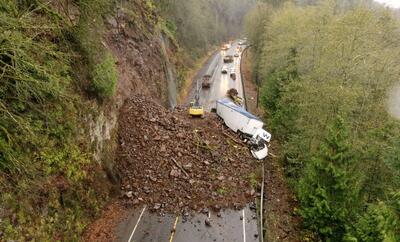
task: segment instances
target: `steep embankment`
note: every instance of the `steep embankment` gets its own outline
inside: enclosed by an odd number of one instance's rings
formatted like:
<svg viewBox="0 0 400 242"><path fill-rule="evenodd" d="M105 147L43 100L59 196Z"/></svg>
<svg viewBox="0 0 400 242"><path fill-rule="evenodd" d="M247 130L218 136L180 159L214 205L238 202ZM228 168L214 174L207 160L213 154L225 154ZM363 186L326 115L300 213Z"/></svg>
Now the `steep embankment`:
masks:
<svg viewBox="0 0 400 242"><path fill-rule="evenodd" d="M87 0L60 2L30 1L8 1L0 3L0 67L1 71L0 108L0 240L64 240L69 241L78 239L87 225L101 210L113 191L113 185L107 177L117 183L119 175L114 170L114 150L116 146L116 136L118 111L127 97L140 93L151 97L160 104L174 103L169 94L173 94L175 66L179 65L175 54L178 48L163 30L162 20L157 15L155 6L148 1L140 0L121 1L118 7L104 0Z"/></svg>

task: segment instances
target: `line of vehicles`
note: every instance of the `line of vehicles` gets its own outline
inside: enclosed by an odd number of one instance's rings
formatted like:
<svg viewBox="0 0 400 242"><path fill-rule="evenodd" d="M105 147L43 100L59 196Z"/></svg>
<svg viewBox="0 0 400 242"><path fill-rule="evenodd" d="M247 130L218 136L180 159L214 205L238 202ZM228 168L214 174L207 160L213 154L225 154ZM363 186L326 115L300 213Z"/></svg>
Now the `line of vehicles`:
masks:
<svg viewBox="0 0 400 242"><path fill-rule="evenodd" d="M216 101L216 106L215 110L216 113L230 129L239 134L242 140L249 145L252 155L257 159L264 159L268 154L268 144L271 139L271 134L263 129L264 123L257 117L247 111L243 106L243 100L238 95L238 91L233 88L227 91L226 97ZM212 84L212 78L216 69L211 67L201 79L201 86L197 80L194 98L190 104L189 114L194 117L204 117L204 111L203 107L200 103L200 93L202 88L210 88ZM229 50L232 46L232 42L225 44L221 47L221 51L223 51L223 65L221 71L223 75L229 74L230 78L234 81L236 80L236 74L234 66L229 68L230 64L235 62L235 58L240 57L240 52L242 51L242 47L246 42L246 40L239 40L237 50L234 55L225 55L225 51Z"/></svg>

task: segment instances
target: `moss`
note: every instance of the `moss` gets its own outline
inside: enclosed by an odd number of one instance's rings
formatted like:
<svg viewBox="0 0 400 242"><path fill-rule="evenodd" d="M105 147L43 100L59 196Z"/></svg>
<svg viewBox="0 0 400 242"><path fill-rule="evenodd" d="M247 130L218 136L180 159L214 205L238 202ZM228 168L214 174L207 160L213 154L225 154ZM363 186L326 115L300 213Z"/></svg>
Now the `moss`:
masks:
<svg viewBox="0 0 400 242"><path fill-rule="evenodd" d="M104 58L100 63L95 66L93 74L93 87L97 95L102 98L107 98L111 97L115 94L117 81L118 77L117 69L115 64L115 60L111 54L107 53Z"/></svg>

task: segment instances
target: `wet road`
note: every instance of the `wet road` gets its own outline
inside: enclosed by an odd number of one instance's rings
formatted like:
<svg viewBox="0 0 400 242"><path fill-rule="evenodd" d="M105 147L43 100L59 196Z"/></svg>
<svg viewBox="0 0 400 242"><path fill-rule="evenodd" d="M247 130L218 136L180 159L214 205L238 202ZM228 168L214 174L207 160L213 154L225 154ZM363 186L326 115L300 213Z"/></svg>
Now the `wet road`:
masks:
<svg viewBox="0 0 400 242"><path fill-rule="evenodd" d="M238 211L230 210L224 210L218 215L214 213L204 214L198 214L185 220L180 215L178 217L171 215L160 216L147 210L147 206L140 209L132 210L126 220L121 222L116 229L116 241L121 242L156 242L160 241L173 242L217 242L221 241L232 242L258 242L259 238L258 234L257 219L255 216L255 212L248 207ZM211 226L206 226L204 221L208 218L211 222Z"/></svg>
<svg viewBox="0 0 400 242"><path fill-rule="evenodd" d="M230 49L226 51L218 51L209 59L205 65L197 74L194 81L198 79L201 84L201 79L203 75L208 74L212 74L212 83L210 88L205 88L201 90L200 98L200 102L203 106L206 111L210 112L212 108L214 108L217 100L225 97L227 92L230 88L234 88L238 90L239 96L243 98L243 89L241 77L240 72L240 65L241 57L234 57L234 63L223 63L223 57L226 55L230 55L234 56L234 54L238 53L237 49L238 45L238 41L235 41L232 45ZM229 73L231 69L234 69L236 74L236 80L230 79ZM194 95L194 90L192 90L187 100L188 104ZM222 74L221 72L223 67L226 67L228 71L228 74ZM246 46L242 46L243 50Z"/></svg>

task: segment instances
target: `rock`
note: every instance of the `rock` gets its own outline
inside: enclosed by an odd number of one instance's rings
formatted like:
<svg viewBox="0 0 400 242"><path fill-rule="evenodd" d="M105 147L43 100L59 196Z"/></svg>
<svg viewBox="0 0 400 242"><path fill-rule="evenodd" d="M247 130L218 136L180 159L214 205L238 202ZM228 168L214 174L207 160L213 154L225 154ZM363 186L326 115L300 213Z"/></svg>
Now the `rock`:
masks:
<svg viewBox="0 0 400 242"><path fill-rule="evenodd" d="M221 210L221 206L219 205L214 205L214 207L213 207L215 211L220 211Z"/></svg>
<svg viewBox="0 0 400 242"><path fill-rule="evenodd" d="M181 171L177 169L172 169L170 173L170 176L175 177L179 177L181 175Z"/></svg>
<svg viewBox="0 0 400 242"><path fill-rule="evenodd" d="M163 143L160 147L160 152L166 152L166 147Z"/></svg>
<svg viewBox="0 0 400 242"><path fill-rule="evenodd" d="M127 191L129 192L125 193L125 196L130 199L131 198L133 197L133 191Z"/></svg>
<svg viewBox="0 0 400 242"><path fill-rule="evenodd" d="M241 208L241 204L239 203L234 203L233 205L236 210L239 210Z"/></svg>
<svg viewBox="0 0 400 242"><path fill-rule="evenodd" d="M159 203L155 203L153 209L156 210L160 209L161 208L161 204Z"/></svg>
<svg viewBox="0 0 400 242"><path fill-rule="evenodd" d="M191 163L189 163L183 166L183 167L187 169L188 169L192 168L193 164Z"/></svg>
<svg viewBox="0 0 400 242"><path fill-rule="evenodd" d="M209 164L210 166L210 162L206 161L203 161L204 164L208 166Z"/></svg>
<svg viewBox="0 0 400 242"><path fill-rule="evenodd" d="M217 179L221 181L225 179L225 176L219 176Z"/></svg>
<svg viewBox="0 0 400 242"><path fill-rule="evenodd" d="M211 222L209 218L206 218L205 220L205 224L207 227L211 227Z"/></svg>
<svg viewBox="0 0 400 242"><path fill-rule="evenodd" d="M137 199L133 199L132 204L135 205L139 204L141 202Z"/></svg>

